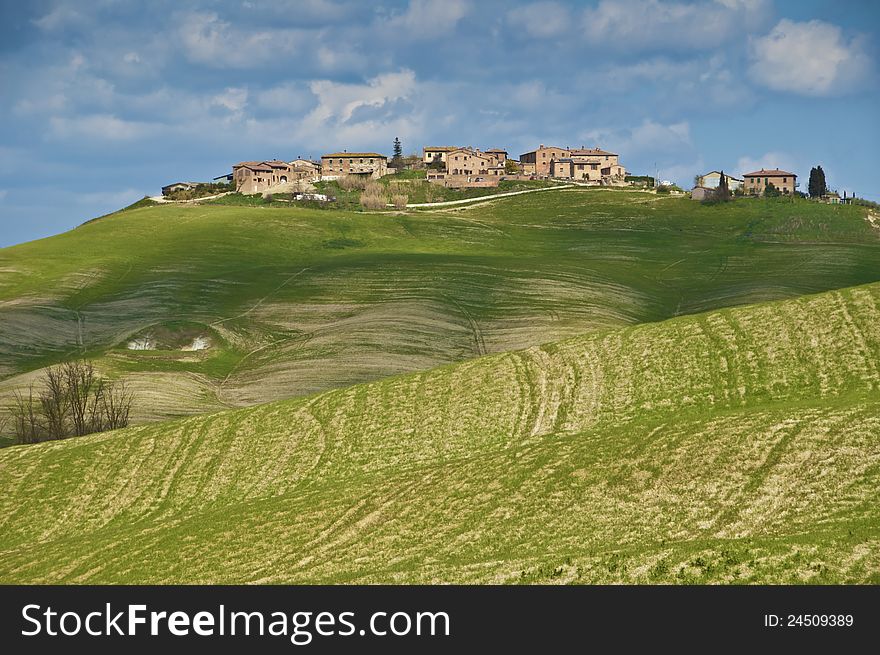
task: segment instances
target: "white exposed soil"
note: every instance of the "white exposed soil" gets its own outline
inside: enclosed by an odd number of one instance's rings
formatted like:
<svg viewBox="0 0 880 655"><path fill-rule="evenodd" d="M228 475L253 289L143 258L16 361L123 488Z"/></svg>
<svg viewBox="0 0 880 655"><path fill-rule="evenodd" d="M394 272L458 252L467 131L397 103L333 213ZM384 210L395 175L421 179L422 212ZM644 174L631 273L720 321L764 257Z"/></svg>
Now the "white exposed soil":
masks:
<svg viewBox="0 0 880 655"><path fill-rule="evenodd" d="M199 336L193 339L192 343L187 346L182 347L181 350L186 351L196 351L205 350L210 347L210 341L207 337L203 336Z"/></svg>
<svg viewBox="0 0 880 655"><path fill-rule="evenodd" d="M146 337L141 337L135 339L131 341L126 345L129 350L154 350L154 342L150 338Z"/></svg>

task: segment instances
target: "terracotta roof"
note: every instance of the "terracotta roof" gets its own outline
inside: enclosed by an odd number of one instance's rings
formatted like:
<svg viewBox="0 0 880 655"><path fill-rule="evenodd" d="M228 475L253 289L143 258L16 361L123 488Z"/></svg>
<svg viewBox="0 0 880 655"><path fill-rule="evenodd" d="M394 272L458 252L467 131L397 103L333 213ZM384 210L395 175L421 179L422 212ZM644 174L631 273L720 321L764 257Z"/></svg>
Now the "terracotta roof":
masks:
<svg viewBox="0 0 880 655"><path fill-rule="evenodd" d="M485 152L490 153L502 153L507 154L507 151L503 149L496 148L492 148L485 151Z"/></svg>
<svg viewBox="0 0 880 655"><path fill-rule="evenodd" d="M486 159L488 159L484 153L470 148L460 147L459 148L455 148L448 152L459 152L459 151L468 153L470 155L480 157Z"/></svg>
<svg viewBox="0 0 880 655"><path fill-rule="evenodd" d="M597 148L592 149L572 149L571 152L572 155L587 156L594 156L598 155L607 156L616 156L616 153L614 153Z"/></svg>
<svg viewBox="0 0 880 655"><path fill-rule="evenodd" d="M762 170L744 174L744 177L777 177L781 176L792 177L796 177L796 174L778 169L760 169Z"/></svg>
<svg viewBox="0 0 880 655"><path fill-rule="evenodd" d="M385 155L373 152L338 152L336 153L323 154L321 159L335 157L342 158L355 158L370 157L388 159Z"/></svg>
<svg viewBox="0 0 880 655"><path fill-rule="evenodd" d="M272 167L263 162L249 161L241 162L233 166L233 169L240 168L247 168L254 171L271 171Z"/></svg>
<svg viewBox="0 0 880 655"><path fill-rule="evenodd" d="M459 148L453 146L427 146L423 148L423 151L451 151Z"/></svg>

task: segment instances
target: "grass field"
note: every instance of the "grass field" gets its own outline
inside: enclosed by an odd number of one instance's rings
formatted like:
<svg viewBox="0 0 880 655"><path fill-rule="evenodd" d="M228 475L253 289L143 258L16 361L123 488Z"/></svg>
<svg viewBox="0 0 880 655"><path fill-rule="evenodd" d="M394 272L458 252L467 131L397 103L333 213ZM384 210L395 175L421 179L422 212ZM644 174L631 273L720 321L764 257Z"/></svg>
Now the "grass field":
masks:
<svg viewBox="0 0 880 655"><path fill-rule="evenodd" d="M674 318L666 321L595 332L562 341L275 403L45 444L0 450L0 582L138 583L429 582L880 583L880 283L816 295ZM771 231L755 227L749 237L758 249ZM777 275L764 289L790 290Z"/></svg>
<svg viewBox="0 0 880 655"><path fill-rule="evenodd" d="M633 192L572 189L515 197L452 210L402 213L341 212L272 205L237 206L229 204L143 206L105 217L59 236L0 250L0 399L30 381L41 367L77 355L92 357L110 375L127 377L138 393L136 420L143 421L247 405L316 392L600 330L631 325L723 307L784 298L880 280L880 232L864 220L864 208L746 199L724 206L705 206L686 200ZM184 337L200 331L212 345L201 351L126 349L128 342L162 332L172 344L175 329Z"/></svg>

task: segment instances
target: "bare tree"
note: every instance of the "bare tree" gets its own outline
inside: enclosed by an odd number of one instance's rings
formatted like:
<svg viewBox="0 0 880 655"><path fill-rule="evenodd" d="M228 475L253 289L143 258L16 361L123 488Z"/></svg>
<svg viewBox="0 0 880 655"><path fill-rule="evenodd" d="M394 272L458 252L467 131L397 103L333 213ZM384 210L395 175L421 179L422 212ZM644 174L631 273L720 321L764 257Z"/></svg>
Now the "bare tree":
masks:
<svg viewBox="0 0 880 655"><path fill-rule="evenodd" d="M91 362L75 361L47 369L41 381L41 390L36 394L33 383L25 393L17 391L13 394L13 401L8 412L17 442L22 444L84 435L96 432L117 429L128 425L134 398L123 381L116 383L100 378Z"/></svg>
<svg viewBox="0 0 880 655"><path fill-rule="evenodd" d="M9 411L18 444L36 443L44 439L45 432L40 422L36 403L34 397L33 385L28 388L27 395L19 391L13 392L13 403Z"/></svg>

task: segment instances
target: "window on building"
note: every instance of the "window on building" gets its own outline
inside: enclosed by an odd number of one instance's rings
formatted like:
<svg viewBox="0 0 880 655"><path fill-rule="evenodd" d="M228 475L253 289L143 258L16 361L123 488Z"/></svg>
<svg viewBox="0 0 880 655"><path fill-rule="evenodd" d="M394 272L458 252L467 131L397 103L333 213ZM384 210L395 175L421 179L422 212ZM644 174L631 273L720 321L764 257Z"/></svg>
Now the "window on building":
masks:
<svg viewBox="0 0 880 655"><path fill-rule="evenodd" d="M783 183L787 183L787 177L783 177Z"/></svg>

